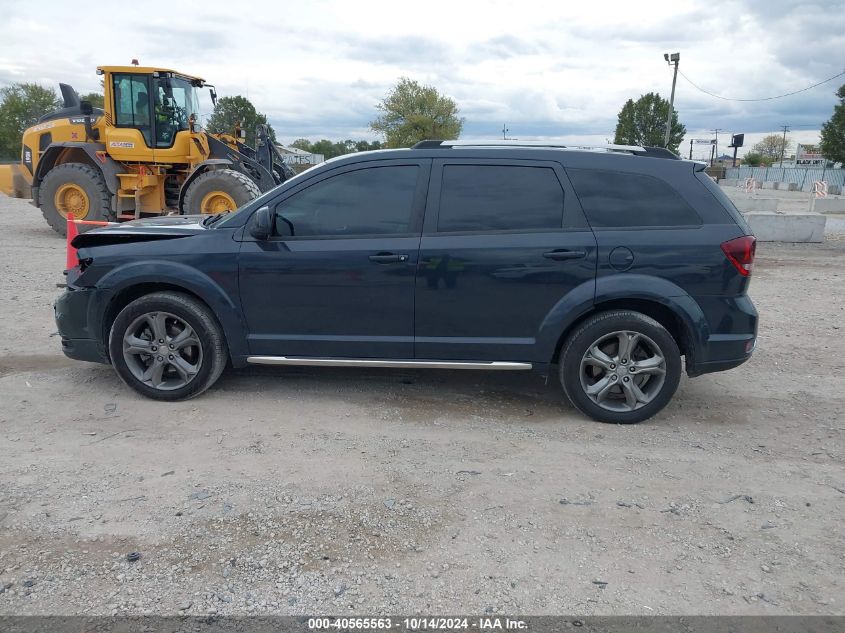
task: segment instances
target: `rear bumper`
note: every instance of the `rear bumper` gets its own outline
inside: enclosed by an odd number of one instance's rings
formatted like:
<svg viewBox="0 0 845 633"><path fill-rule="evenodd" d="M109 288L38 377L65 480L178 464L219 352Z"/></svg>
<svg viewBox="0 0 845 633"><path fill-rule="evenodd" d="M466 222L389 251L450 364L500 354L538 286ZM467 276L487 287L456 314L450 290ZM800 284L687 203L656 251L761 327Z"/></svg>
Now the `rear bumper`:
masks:
<svg viewBox="0 0 845 633"><path fill-rule="evenodd" d="M94 297L95 291L85 289L67 290L54 301L54 316L61 339L62 350L65 355L71 359L91 362L104 363L109 363L103 341L90 328L89 311Z"/></svg>
<svg viewBox="0 0 845 633"><path fill-rule="evenodd" d="M739 297L715 300L712 304L718 302L718 319L708 319L711 323L715 322L716 333L711 333L703 344L696 348L692 358L687 357L687 374L692 377L708 373L728 370L737 367L751 358L757 342L758 314L750 298L746 294ZM707 314L714 306L705 301L698 300Z"/></svg>

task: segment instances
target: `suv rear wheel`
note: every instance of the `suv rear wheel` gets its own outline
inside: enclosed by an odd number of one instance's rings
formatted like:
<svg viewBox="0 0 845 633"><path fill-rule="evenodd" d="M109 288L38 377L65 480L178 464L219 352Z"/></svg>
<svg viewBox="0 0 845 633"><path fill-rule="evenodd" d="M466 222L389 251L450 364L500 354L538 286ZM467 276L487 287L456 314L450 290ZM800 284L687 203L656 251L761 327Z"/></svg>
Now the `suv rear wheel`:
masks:
<svg viewBox="0 0 845 633"><path fill-rule="evenodd" d="M112 362L122 380L141 394L154 399L171 401L191 398L205 391L218 379L226 364L227 354L225 342L221 329L213 315L207 307L192 297L178 292L157 292L142 297L127 305L117 316L110 332L109 351Z"/></svg>
<svg viewBox="0 0 845 633"><path fill-rule="evenodd" d="M660 323L641 313L623 310L615 310L597 314L587 319L566 339L561 352L560 379L565 392L572 404L585 414L599 421L615 423L637 423L654 415L667 404L675 392L680 381L681 365L680 352L674 339Z"/></svg>

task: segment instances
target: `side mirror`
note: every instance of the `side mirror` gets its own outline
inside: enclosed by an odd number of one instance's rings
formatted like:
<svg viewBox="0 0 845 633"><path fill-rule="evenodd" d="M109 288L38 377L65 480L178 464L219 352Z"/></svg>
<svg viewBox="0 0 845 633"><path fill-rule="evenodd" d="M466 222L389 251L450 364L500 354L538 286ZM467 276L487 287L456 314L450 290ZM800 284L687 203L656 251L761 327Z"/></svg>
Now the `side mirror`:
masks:
<svg viewBox="0 0 845 633"><path fill-rule="evenodd" d="M258 240L264 240L269 238L272 232L272 217L269 207L264 206L258 209L253 216L250 231L251 236Z"/></svg>

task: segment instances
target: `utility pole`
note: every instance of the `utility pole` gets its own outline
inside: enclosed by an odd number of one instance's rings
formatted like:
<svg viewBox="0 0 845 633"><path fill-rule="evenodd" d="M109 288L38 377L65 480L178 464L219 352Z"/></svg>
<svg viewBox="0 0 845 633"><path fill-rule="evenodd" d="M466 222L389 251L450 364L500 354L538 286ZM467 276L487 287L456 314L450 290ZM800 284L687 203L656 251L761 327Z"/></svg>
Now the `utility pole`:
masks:
<svg viewBox="0 0 845 633"><path fill-rule="evenodd" d="M785 150L786 142L786 134L789 130L789 125L782 126L783 132L783 136L781 152L780 163L780 168L783 168L783 162Z"/></svg>
<svg viewBox="0 0 845 633"><path fill-rule="evenodd" d="M503 140L507 140L507 132L509 131L507 127L506 128L506 124L507 123L503 124L502 132L503 136Z"/></svg>
<svg viewBox="0 0 845 633"><path fill-rule="evenodd" d="M715 135L715 141L714 156L715 160L710 163L712 167L718 159L718 133L724 129L719 128L715 128L717 129L711 130Z"/></svg>
<svg viewBox="0 0 845 633"><path fill-rule="evenodd" d="M670 65L674 65L674 69L672 86L668 113L664 141L664 147L668 148L670 139L673 110L674 99L680 54L679 52L671 54L664 54L665 61Z"/></svg>

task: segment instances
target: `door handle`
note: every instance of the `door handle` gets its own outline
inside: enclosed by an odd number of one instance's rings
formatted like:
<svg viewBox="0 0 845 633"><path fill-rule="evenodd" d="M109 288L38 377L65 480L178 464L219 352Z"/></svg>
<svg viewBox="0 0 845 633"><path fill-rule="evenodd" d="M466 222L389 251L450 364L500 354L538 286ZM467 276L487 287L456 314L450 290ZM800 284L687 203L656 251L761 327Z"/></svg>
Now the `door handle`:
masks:
<svg viewBox="0 0 845 633"><path fill-rule="evenodd" d="M585 251L581 251L561 249L554 250L543 253L543 257L558 261L583 258L587 255Z"/></svg>
<svg viewBox="0 0 845 633"><path fill-rule="evenodd" d="M407 254L402 254L386 253L382 252L374 255L369 255L369 260L375 263L382 264L407 262L409 257Z"/></svg>

